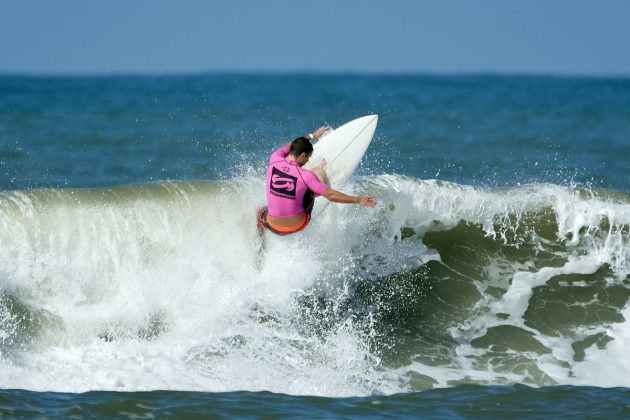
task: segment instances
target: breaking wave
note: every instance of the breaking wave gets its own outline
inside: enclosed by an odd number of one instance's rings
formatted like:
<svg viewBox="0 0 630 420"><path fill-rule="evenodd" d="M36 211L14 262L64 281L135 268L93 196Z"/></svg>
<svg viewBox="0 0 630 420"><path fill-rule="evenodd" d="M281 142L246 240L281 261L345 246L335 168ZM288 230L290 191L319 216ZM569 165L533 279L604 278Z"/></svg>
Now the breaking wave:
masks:
<svg viewBox="0 0 630 420"><path fill-rule="evenodd" d="M393 175L355 178L346 190L375 192L381 202L377 209L321 203L307 231L287 237L259 236L255 222L255 208L264 202L264 184L257 178L207 182L169 182L98 189L49 189L0 192L0 345L1 387L76 392L91 390L137 391L142 390L261 391L330 396L351 396L415 391L464 383L497 384L630 386L630 365L624 355L629 339L630 195L544 184L501 189L487 189Z"/></svg>

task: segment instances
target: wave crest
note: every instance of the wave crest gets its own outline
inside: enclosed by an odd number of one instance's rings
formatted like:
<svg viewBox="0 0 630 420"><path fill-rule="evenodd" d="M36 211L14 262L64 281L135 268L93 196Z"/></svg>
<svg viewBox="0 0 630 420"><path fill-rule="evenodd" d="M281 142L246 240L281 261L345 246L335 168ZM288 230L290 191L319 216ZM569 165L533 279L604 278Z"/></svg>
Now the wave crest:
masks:
<svg viewBox="0 0 630 420"><path fill-rule="evenodd" d="M315 216L307 231L288 237L258 236L254 216L256 207L265 201L262 181L248 178L214 182L172 182L101 189L52 189L0 192L1 363L8 369L1 386L74 392L89 389L195 389L217 391L244 389L323 395L361 395L415 390L464 382L550 384L605 384L597 371L621 357L619 344L630 332L623 313L628 299L630 198L624 194L541 184L494 190L394 175L356 178L346 191L375 193L381 205L376 209L318 203ZM629 369L617 366L619 383L625 384ZM63 366L78 371L76 380L61 371Z"/></svg>

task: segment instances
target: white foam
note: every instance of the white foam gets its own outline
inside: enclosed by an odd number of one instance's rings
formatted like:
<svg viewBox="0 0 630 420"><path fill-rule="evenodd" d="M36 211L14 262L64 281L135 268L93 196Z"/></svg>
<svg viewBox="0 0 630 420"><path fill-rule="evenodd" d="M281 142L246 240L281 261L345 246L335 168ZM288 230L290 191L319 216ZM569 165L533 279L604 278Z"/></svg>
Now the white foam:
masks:
<svg viewBox="0 0 630 420"><path fill-rule="evenodd" d="M254 209L264 201L260 182L236 181L200 193L169 183L143 196L101 201L78 191L79 201L70 200L67 194L48 201L39 193L10 195L19 198L20 209L4 207L2 238L0 265L3 269L2 289L35 311L47 310L57 322L49 322L24 349L6 353L1 361L0 387L58 391L180 389L213 391L256 390L318 395L366 395L379 387L378 361L371 356L361 332L349 324L339 325L324 338L302 334L291 321L295 293L313 285L325 270L335 247L325 248L324 243L336 243L340 227L314 224L306 233L283 238L268 235L264 257L257 256L261 244L256 232ZM259 315L271 319L264 326L256 319ZM3 331L8 338L16 331Z"/></svg>
<svg viewBox="0 0 630 420"><path fill-rule="evenodd" d="M538 368L559 383L627 385L628 367L621 356L630 336L628 322L611 326L607 333L614 339L603 351L593 346L587 350L585 363L572 362L571 342L562 337L547 337L525 326L523 317L534 289L558 274L591 273L607 263L619 281L629 274L628 239L623 229L630 224L630 206L578 194L574 190L551 185L532 185L510 190L491 191L453 184L387 175L360 179L345 190L376 191L382 206L374 210L355 206L330 205L303 233L283 238L268 235L264 256L258 255L260 243L253 217L254 209L265 201L260 180L233 180L208 186L168 183L131 194L127 190L101 191L95 195L65 191L0 193L0 287L32 310L40 320L33 341L0 353L0 387L59 391L180 389L209 391L264 390L294 394L345 396L405 391L405 376L410 370L433 377L440 387L459 380L496 383L525 381L524 375L501 372L473 363L486 353L470 345L471 340L506 322L495 314L509 314L509 322L534 333L534 337L554 351L538 359ZM313 286L340 291L347 275L358 272L367 279L413 269L439 255L422 244L420 238L426 231L452 228L462 221L481 226L487 236L515 246L527 240L545 241L526 225L525 214L553 208L558 227L557 241L567 246L565 265L558 267L490 266L492 285L507 290L500 299L485 293L486 284L477 284L482 298L466 325L452 326L451 336L459 342L453 360L443 366L429 366L416 362L397 370L384 367L370 349L370 336L350 318L338 322L322 337L305 333L295 322L295 295ZM7 328L0 332L0 342L7 343L20 332L6 311L0 313L0 320ZM401 227L412 227L416 235L401 241Z"/></svg>
<svg viewBox="0 0 630 420"><path fill-rule="evenodd" d="M576 382L581 385L588 385L604 387L630 387L630 360L628 357L628 350L630 347L630 305L621 312L625 320L621 323L612 325L607 329L606 335L613 340L608 343L603 350L594 345L588 348L585 352L585 358L584 362L578 364L573 368L576 376Z"/></svg>

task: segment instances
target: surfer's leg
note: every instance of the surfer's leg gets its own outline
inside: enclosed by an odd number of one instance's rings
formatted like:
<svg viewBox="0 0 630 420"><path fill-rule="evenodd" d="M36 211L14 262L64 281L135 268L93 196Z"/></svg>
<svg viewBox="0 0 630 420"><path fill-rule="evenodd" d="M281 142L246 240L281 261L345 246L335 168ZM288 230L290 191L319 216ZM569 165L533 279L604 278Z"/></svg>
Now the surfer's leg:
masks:
<svg viewBox="0 0 630 420"><path fill-rule="evenodd" d="M266 247L266 238L264 234L264 230L258 227L258 236L260 239L260 243L258 249L256 253L254 262L257 269L260 270L262 269L264 258Z"/></svg>

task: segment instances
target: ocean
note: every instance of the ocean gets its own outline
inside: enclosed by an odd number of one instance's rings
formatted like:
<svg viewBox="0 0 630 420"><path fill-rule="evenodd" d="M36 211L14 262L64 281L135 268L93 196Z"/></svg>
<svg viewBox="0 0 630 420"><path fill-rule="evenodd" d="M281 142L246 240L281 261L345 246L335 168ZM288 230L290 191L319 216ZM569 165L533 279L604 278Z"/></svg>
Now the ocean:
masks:
<svg viewBox="0 0 630 420"><path fill-rule="evenodd" d="M165 416L242 416L485 418L514 416L599 418L630 415L630 176L630 78L611 78L479 75L201 74L196 75L68 76L0 75L0 415L10 417ZM269 155L277 147L326 123L334 127L370 113L380 116L375 137L355 175L340 189L348 194L376 194L378 208L321 203L306 231L286 237L258 236L254 210L265 202L264 175Z"/></svg>

